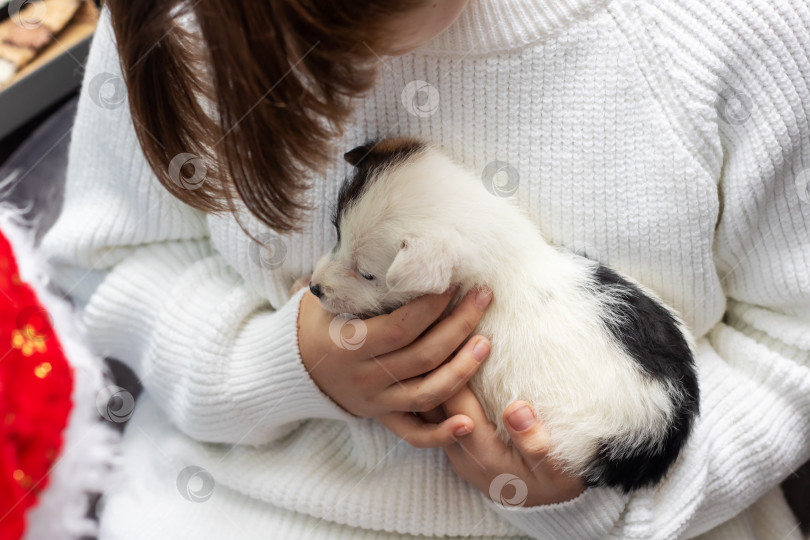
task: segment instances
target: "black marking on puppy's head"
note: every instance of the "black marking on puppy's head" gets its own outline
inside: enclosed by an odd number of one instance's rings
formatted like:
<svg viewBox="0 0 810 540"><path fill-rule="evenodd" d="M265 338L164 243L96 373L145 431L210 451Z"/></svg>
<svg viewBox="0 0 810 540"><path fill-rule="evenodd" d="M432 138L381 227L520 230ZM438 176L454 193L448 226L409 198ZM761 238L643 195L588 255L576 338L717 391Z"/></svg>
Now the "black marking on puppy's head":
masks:
<svg viewBox="0 0 810 540"><path fill-rule="evenodd" d="M337 231L338 237L340 243L340 223L344 211L361 197L366 188L382 169L396 166L426 148L426 144L416 139L402 137L384 139L376 141L372 140L345 153L344 158L347 162L355 167L354 172L343 183L339 191L336 205L333 212L332 222Z"/></svg>
<svg viewBox="0 0 810 540"><path fill-rule="evenodd" d="M378 140L371 140L345 153L344 158L350 165L360 168L373 168L391 164L395 164L421 150L425 148L426 144L418 139L406 137L394 137Z"/></svg>
<svg viewBox="0 0 810 540"><path fill-rule="evenodd" d="M688 438L699 409L699 389L694 359L689 344L672 314L664 305L612 270L600 264L595 268L594 277L598 288L605 292L618 294L623 301L611 307L615 312L601 314L613 336L647 376L669 385L674 412L661 441L652 441L648 447L635 450L632 455L616 456L613 451L615 446L612 441L604 440L599 448L591 483L620 487L626 491L658 483L677 458Z"/></svg>

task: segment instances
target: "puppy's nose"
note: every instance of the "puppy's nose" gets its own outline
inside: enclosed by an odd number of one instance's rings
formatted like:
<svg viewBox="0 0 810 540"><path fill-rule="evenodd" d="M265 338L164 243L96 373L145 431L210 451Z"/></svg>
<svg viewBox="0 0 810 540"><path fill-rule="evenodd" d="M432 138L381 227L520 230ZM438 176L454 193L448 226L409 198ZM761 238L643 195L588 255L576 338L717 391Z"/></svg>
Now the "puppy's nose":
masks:
<svg viewBox="0 0 810 540"><path fill-rule="evenodd" d="M309 286L311 293L317 297L317 298L321 298L322 294L322 290L320 284L313 284L310 282Z"/></svg>

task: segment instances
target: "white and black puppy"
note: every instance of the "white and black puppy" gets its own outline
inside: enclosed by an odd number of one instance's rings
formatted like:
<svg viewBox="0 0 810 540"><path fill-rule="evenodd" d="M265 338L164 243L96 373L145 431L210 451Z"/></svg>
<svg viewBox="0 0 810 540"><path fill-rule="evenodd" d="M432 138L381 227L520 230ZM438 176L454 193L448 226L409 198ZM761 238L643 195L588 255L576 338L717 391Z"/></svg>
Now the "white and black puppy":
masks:
<svg viewBox="0 0 810 540"><path fill-rule="evenodd" d="M309 287L327 311L367 317L391 311L421 294L442 292L455 282L461 286L448 311L472 288L485 283L493 292L493 300L474 332L491 339L491 353L469 384L504 441L508 440L501 413L515 400L528 400L550 433L553 458L570 473L581 476L590 484L616 486L626 491L658 482L681 452L698 411L698 386L689 333L679 316L643 286L598 263L548 244L525 214L511 201L489 194L480 179L431 145L412 139L388 139L356 148L344 156L357 169L341 188L334 217L339 242L317 263Z"/></svg>

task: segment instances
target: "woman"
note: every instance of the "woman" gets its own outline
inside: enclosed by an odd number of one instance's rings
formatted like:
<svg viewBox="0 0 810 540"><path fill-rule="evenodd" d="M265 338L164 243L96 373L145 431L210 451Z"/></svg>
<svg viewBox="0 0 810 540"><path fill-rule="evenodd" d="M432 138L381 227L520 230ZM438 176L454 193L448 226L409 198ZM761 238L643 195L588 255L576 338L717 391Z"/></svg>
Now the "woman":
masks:
<svg viewBox="0 0 810 540"><path fill-rule="evenodd" d="M106 495L101 538L273 538L439 536L569 538L796 538L798 533L777 484L810 456L810 277L810 208L807 191L810 41L808 5L777 0L686 0L661 6L638 1L583 0L403 2L218 1L129 3L110 0L91 51L73 136L64 213L43 242L59 283L84 305L82 317L96 350L129 363L146 387L125 433L123 477ZM474 337L464 342L489 299L469 299L447 320L418 337L441 314L447 295L420 298L390 317L371 320L344 335L306 290L288 290L334 242L329 206L348 167L338 157L368 138L408 134L438 143L503 195L516 197L548 239L611 265L650 287L682 313L697 341L703 415L678 463L659 487L630 494L583 486L546 463L542 424L518 402L506 410L515 449L498 444L464 382L475 370ZM129 106L100 90L125 79ZM418 401L420 385L439 399Z"/></svg>

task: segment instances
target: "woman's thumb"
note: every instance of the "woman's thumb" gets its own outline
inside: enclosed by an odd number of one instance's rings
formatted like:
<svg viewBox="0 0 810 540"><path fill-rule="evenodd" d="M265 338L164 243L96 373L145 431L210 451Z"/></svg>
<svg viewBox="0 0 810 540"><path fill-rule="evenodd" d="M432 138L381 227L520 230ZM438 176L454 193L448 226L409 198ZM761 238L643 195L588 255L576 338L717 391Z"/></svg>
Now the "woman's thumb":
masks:
<svg viewBox="0 0 810 540"><path fill-rule="evenodd" d="M509 405L504 412L503 419L508 432L515 446L524 458L531 461L539 461L545 458L550 449L550 437L543 425L536 417L531 405L524 401L517 401Z"/></svg>

